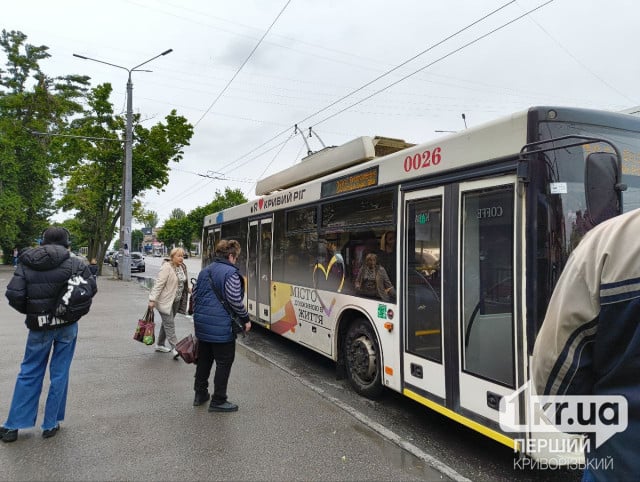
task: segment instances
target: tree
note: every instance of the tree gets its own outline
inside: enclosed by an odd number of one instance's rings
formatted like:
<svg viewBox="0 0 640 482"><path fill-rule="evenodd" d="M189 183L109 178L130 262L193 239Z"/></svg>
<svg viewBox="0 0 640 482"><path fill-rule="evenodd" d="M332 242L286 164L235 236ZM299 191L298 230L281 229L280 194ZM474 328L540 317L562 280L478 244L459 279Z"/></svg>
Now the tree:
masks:
<svg viewBox="0 0 640 482"><path fill-rule="evenodd" d="M205 206L195 208L187 216L182 216L183 212L179 209L174 209L171 214L170 218L158 232L158 238L167 245L179 245L181 242L184 247L189 250L194 240L200 239L202 233L204 218L205 216L230 207L246 202L247 200L243 194L238 188L234 190L226 188L223 195L217 190L213 201Z"/></svg>
<svg viewBox="0 0 640 482"><path fill-rule="evenodd" d="M157 212L150 210L146 210L142 209L135 219L139 222L143 224L145 228L153 229L158 225L159 219Z"/></svg>
<svg viewBox="0 0 640 482"><path fill-rule="evenodd" d="M131 237L131 251L143 251L142 246L143 241L144 237L144 233L140 230L132 230Z"/></svg>
<svg viewBox="0 0 640 482"><path fill-rule="evenodd" d="M88 239L89 257L102 258L116 231L116 226L121 214L122 174L124 157L123 144L126 120L124 116L115 114L109 99L113 87L107 83L93 88L87 96L87 109L84 116L75 120L72 125L74 134L83 138L72 139L69 143L82 153L82 162L66 166L66 183L58 206L64 210L76 210L76 218L81 219ZM140 124L140 114L134 115L134 140L132 162L132 193L133 199L149 189L160 189L169 182L169 162L182 160L182 147L188 145L193 132L192 126L174 110L165 117L165 122L160 122L148 129ZM108 141L87 139L87 137L109 139Z"/></svg>
<svg viewBox="0 0 640 482"><path fill-rule="evenodd" d="M170 219L174 219L178 220L182 219L186 217L186 214L182 209L178 208L174 208L171 212L170 216Z"/></svg>
<svg viewBox="0 0 640 482"><path fill-rule="evenodd" d="M185 238L189 236L189 232L185 230L186 225L185 218L182 219L170 218L164 224L157 234L158 239L162 241L167 247L172 246L177 246L181 244L185 245Z"/></svg>
<svg viewBox="0 0 640 482"><path fill-rule="evenodd" d="M212 214L227 208L247 202L246 198L240 189L231 189L227 187L223 194L216 190L214 200L210 203L204 206L196 208L189 213L187 217L190 225L190 231L193 235L195 239L200 239L202 233L204 220L205 216Z"/></svg>
<svg viewBox="0 0 640 482"><path fill-rule="evenodd" d="M64 158L73 163L73 152L69 151L61 138L33 133L52 133L65 131L73 117L83 110L79 101L87 90L88 78L80 76L48 77L40 70L39 61L50 57L47 46L36 46L26 43L27 36L20 32L2 30L0 37L0 46L6 58L6 70L0 69L0 245L6 253L15 246L21 248L34 244L48 225L48 219L53 212L53 176Z"/></svg>
<svg viewBox="0 0 640 482"><path fill-rule="evenodd" d="M72 251L78 251L80 247L84 247L88 245L88 240L84 234L82 225L80 220L76 218L70 218L62 222L61 226L65 228L69 231L70 235L70 242Z"/></svg>

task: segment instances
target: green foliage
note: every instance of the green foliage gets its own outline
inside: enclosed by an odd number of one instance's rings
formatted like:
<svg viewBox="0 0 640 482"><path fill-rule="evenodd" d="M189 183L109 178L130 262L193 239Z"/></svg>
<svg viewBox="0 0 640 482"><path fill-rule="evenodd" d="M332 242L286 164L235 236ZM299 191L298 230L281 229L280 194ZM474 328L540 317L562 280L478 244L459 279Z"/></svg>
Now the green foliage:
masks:
<svg viewBox="0 0 640 482"><path fill-rule="evenodd" d="M144 233L140 230L132 230L131 237L131 251L143 251L142 246L144 235Z"/></svg>
<svg viewBox="0 0 640 482"><path fill-rule="evenodd" d="M66 220L61 223L61 226L66 228L70 234L70 242L72 251L77 251L80 247L88 246L88 239L84 233L84 231L81 220L77 218L72 218Z"/></svg>
<svg viewBox="0 0 640 482"><path fill-rule="evenodd" d="M178 220L182 219L187 216L183 209L177 208L176 208L172 210L170 215L170 219L174 219Z"/></svg>
<svg viewBox="0 0 640 482"><path fill-rule="evenodd" d="M157 234L158 239L162 241L167 246L184 244L185 246L189 246L184 240L191 235L188 230L187 223L184 221L186 218L181 219L169 218L164 224Z"/></svg>
<svg viewBox="0 0 640 482"><path fill-rule="evenodd" d="M47 46L34 46L26 43L27 36L21 32L1 30L0 45L6 59L6 69L0 69L0 247L6 251L31 245L49 224L48 219L57 208L74 213L74 217L66 222L77 247L88 246L90 258L101 259L115 232L121 209L122 179L126 115L115 114L110 98L112 87L109 83L90 88L89 77L74 75L50 78L41 71L39 62L50 57ZM149 189L162 189L169 181L169 162L179 162L183 156L183 147L189 144L194 128L173 109L162 121L148 128L140 124L140 115L133 117L133 138L132 189L134 209L141 204L134 198ZM53 179L60 179L63 196L56 205L53 201ZM56 132L79 137L55 137Z"/></svg>
<svg viewBox="0 0 640 482"><path fill-rule="evenodd" d="M0 69L0 246L6 251L14 246L21 248L34 244L42 231L49 224L48 219L53 212L53 173L69 153L65 143L59 138L34 134L66 131L72 118L83 110L79 102L86 91L87 77L72 76L50 78L40 70L39 62L50 57L47 46L36 46L26 43L27 36L20 32L2 30L0 37L0 47L4 55L6 69Z"/></svg>
<svg viewBox="0 0 640 482"><path fill-rule="evenodd" d="M211 214L230 207L243 203L247 201L241 190L226 188L223 194L216 190L214 200L210 203L204 206L195 208L185 216L183 211L179 209L174 209L171 216L159 231L157 237L167 246L183 244L181 245L189 250L193 240L200 239L202 233L204 217Z"/></svg>
<svg viewBox="0 0 640 482"><path fill-rule="evenodd" d="M74 123L74 133L79 136L113 139L114 141L79 139L74 143L82 155L82 161L66 167L67 182L58 206L64 210L76 210L76 217L83 220L89 240L89 257L101 258L114 237L121 211L122 199L123 142L126 120L124 116L114 114L113 107L109 100L112 90L110 84L102 84L91 90L88 96L88 108L85 116ZM162 187L168 182L169 162L181 159L181 147L188 144L193 131L192 126L172 111L166 118L166 123L161 122L148 129L139 124L140 116L134 115L134 131L132 165L132 193L134 197L149 189ZM135 199L133 203L137 214L143 210ZM132 241L132 247L141 243Z"/></svg>
<svg viewBox="0 0 640 482"><path fill-rule="evenodd" d="M136 220L144 225L144 227L153 229L157 226L159 222L159 218L157 212L151 210L147 210L141 209L136 217Z"/></svg>

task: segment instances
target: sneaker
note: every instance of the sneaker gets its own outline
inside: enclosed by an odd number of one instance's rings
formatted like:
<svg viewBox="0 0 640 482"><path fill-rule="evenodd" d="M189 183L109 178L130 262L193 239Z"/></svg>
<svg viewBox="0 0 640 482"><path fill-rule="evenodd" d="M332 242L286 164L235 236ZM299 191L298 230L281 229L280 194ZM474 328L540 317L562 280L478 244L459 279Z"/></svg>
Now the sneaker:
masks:
<svg viewBox="0 0 640 482"><path fill-rule="evenodd" d="M220 403L217 404L211 403L208 409L209 412L233 412L238 411L238 405L225 401L225 402L220 404Z"/></svg>
<svg viewBox="0 0 640 482"><path fill-rule="evenodd" d="M16 441L18 436L18 429L8 429L4 427L0 427L0 438L3 442L8 443Z"/></svg>
<svg viewBox="0 0 640 482"><path fill-rule="evenodd" d="M59 431L60 427L59 424L51 429L45 430L43 430L42 435L43 438L49 438L54 437L57 433Z"/></svg>
<svg viewBox="0 0 640 482"><path fill-rule="evenodd" d="M178 360L179 356L179 355L178 351L174 348L173 348L170 350L174 360Z"/></svg>
<svg viewBox="0 0 640 482"><path fill-rule="evenodd" d="M195 397L193 402L193 406L199 406L207 402L210 398L210 394L207 392L196 392Z"/></svg>
<svg viewBox="0 0 640 482"><path fill-rule="evenodd" d="M171 351L171 349L163 345L155 345L155 351L160 352L167 353Z"/></svg>

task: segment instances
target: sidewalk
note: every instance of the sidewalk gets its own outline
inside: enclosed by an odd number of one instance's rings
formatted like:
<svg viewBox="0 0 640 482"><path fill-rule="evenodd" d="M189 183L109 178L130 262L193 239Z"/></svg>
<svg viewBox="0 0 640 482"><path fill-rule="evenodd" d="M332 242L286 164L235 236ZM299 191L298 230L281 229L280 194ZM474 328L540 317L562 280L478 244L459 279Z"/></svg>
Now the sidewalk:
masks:
<svg viewBox="0 0 640 482"><path fill-rule="evenodd" d="M148 291L135 281L127 283L103 276L98 278L99 289L90 314L80 321L79 338L72 369L66 418L58 435L51 439L42 439L40 427L48 382L46 378L36 427L20 431L18 441L10 444L0 443L0 480L351 480L445 480L442 474L380 436L352 416L271 363L239 343L229 385L229 398L241 407L236 414L207 413L207 406L192 407L194 366L131 340L137 320L145 311ZM0 269L0 321L2 328L2 350L0 354L0 424L6 419L27 333L22 316L9 307L4 294L13 269L2 265ZM191 319L178 314L176 321L176 335L180 338L193 331Z"/></svg>

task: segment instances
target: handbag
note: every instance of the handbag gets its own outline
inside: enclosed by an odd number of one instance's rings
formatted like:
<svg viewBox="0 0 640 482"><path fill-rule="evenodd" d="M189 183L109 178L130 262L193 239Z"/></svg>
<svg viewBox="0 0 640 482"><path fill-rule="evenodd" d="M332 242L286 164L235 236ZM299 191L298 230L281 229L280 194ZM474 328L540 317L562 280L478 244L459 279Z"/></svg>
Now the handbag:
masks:
<svg viewBox="0 0 640 482"><path fill-rule="evenodd" d="M198 340L194 335L190 334L178 342L175 347L177 351L179 356L188 364L196 363L198 358Z"/></svg>
<svg viewBox="0 0 640 482"><path fill-rule="evenodd" d="M139 319L133 337L134 340L144 343L146 345L152 345L155 341L155 333L154 312L151 308L147 308L147 310L143 318Z"/></svg>

